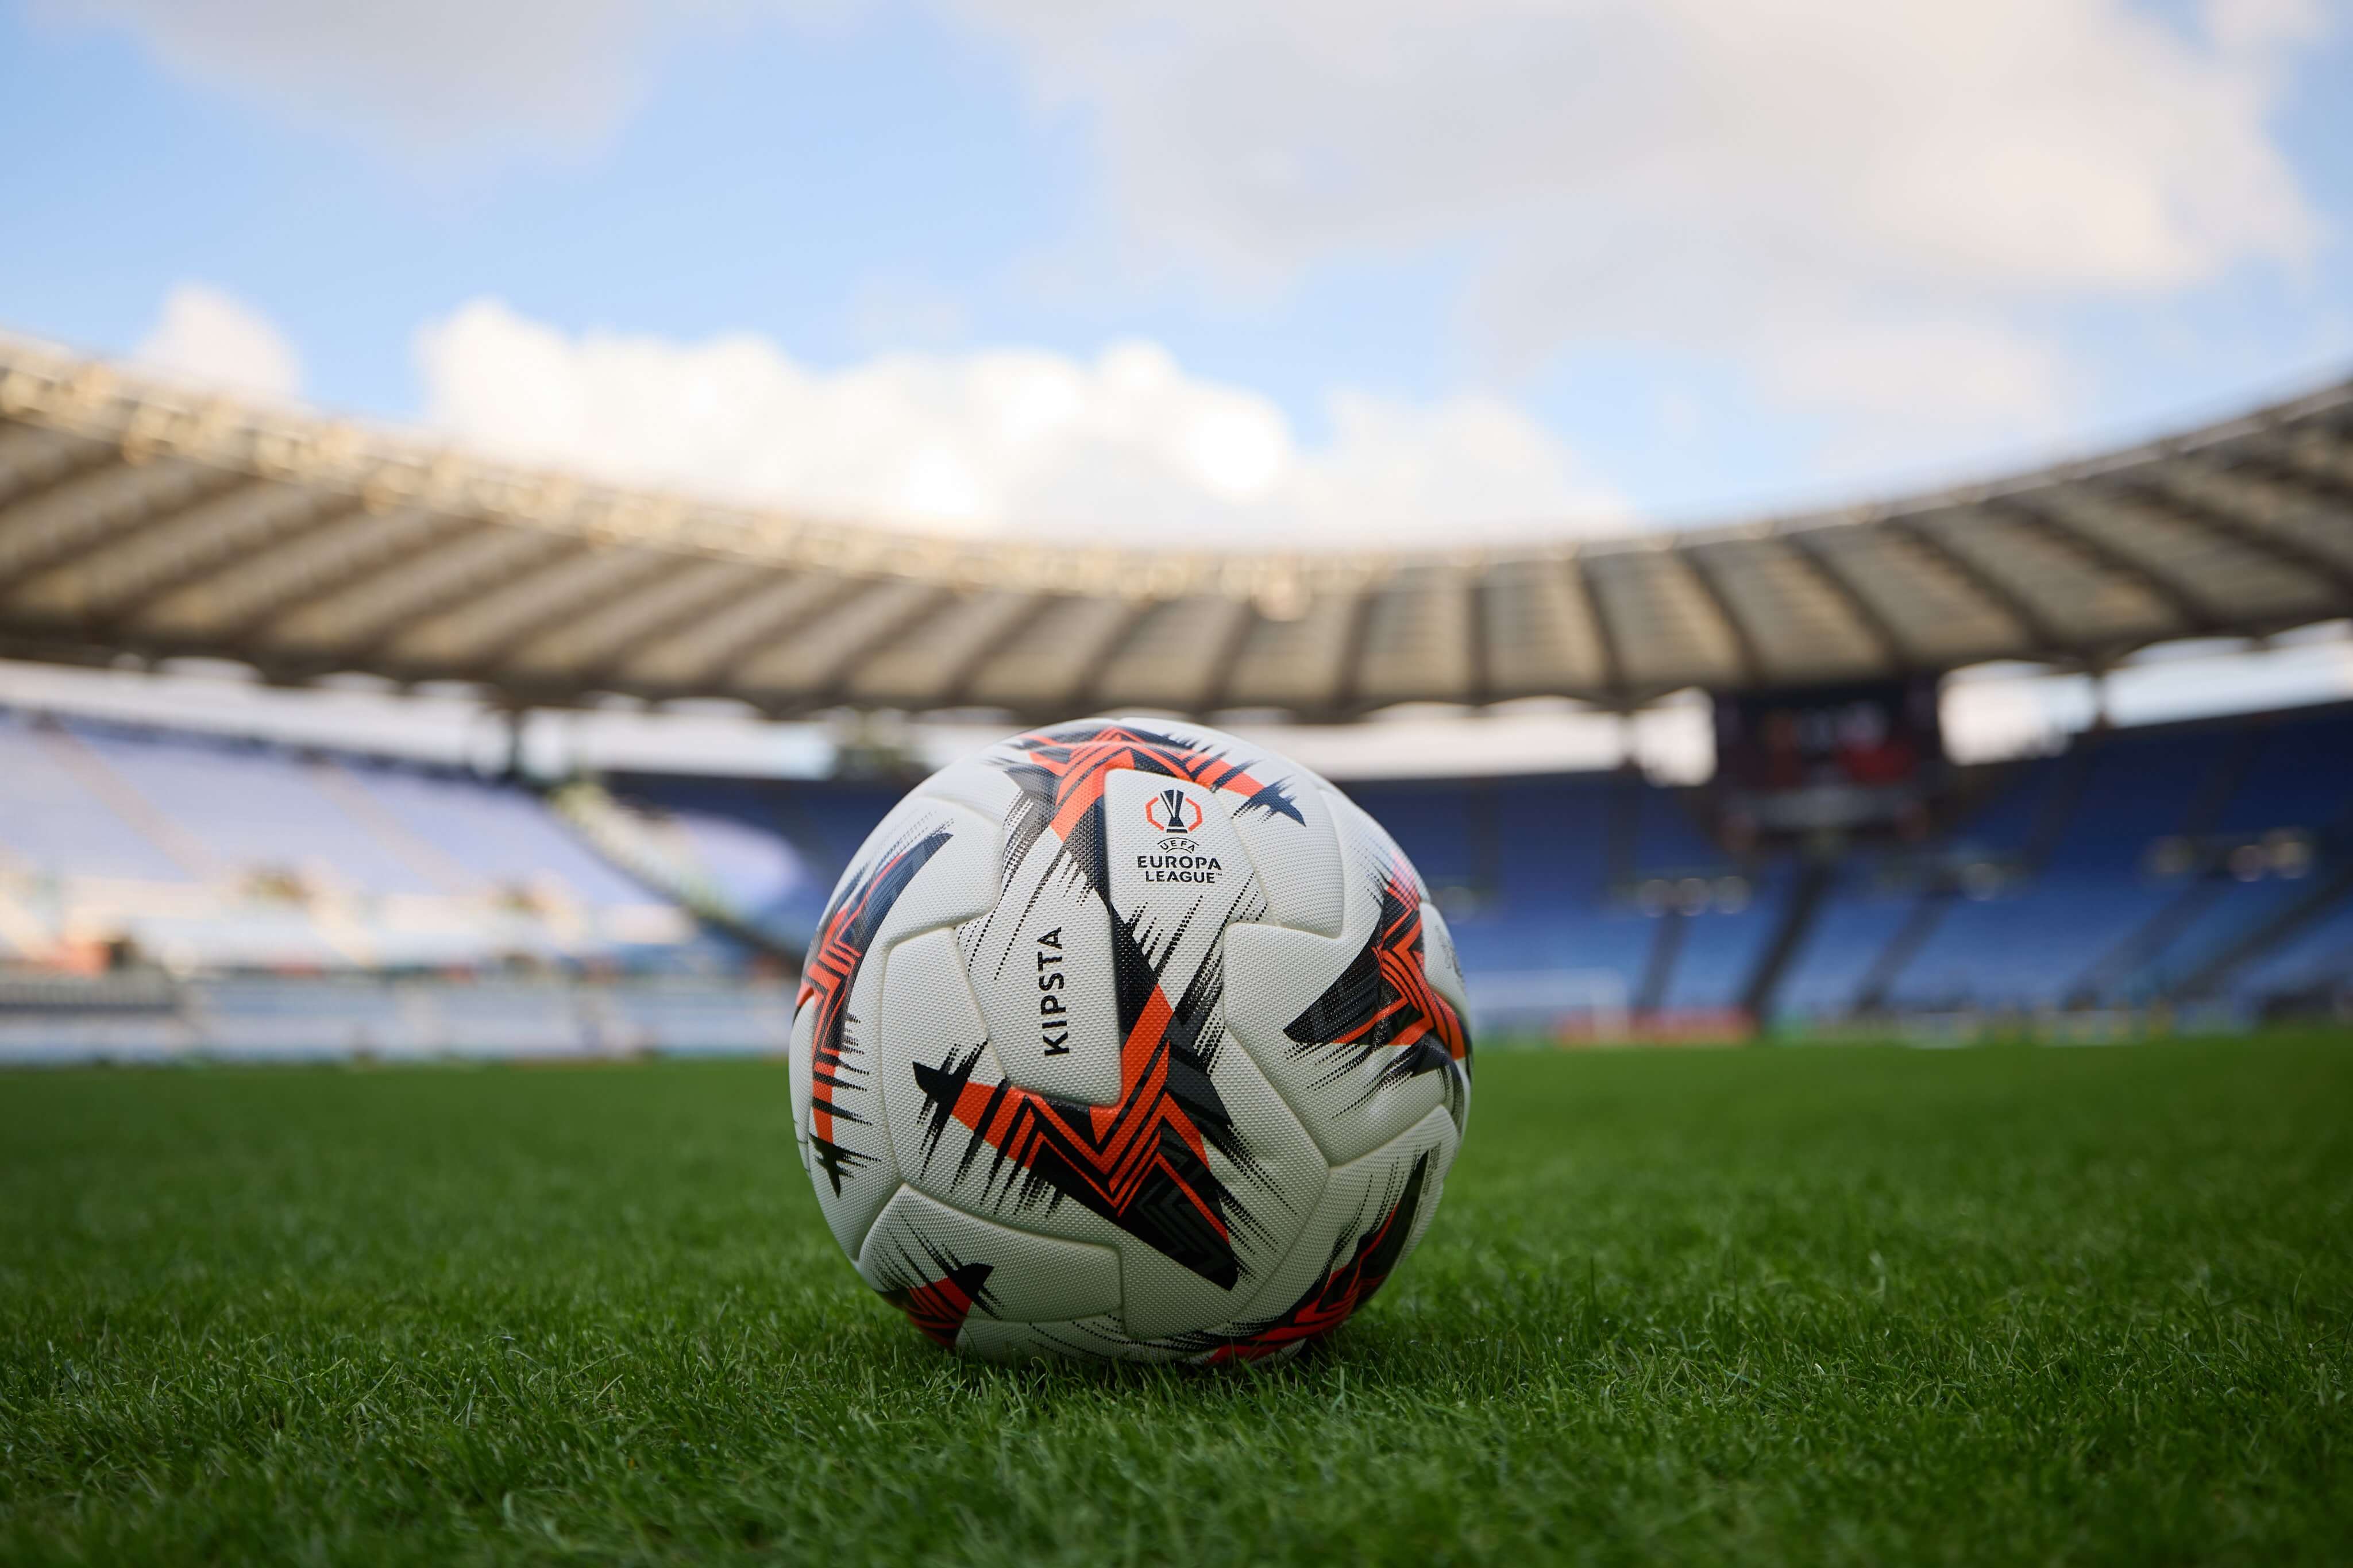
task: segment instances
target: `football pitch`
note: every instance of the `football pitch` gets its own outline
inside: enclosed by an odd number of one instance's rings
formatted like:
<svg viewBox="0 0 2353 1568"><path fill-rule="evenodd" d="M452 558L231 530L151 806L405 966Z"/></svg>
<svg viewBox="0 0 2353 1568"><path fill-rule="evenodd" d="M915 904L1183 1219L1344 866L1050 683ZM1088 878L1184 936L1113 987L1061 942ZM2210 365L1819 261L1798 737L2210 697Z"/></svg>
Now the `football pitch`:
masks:
<svg viewBox="0 0 2353 1568"><path fill-rule="evenodd" d="M2347 1562L2353 1544L2353 1039L2307 1036L2110 1047L1483 1054L1467 1144L1427 1245L1333 1343L1290 1365L1230 1372L963 1364L934 1348L860 1284L823 1228L793 1152L782 1064L687 1061L590 1068L237 1069L0 1074L0 1559L9 1563L672 1561L738 1555L819 1563L1204 1562Z"/></svg>

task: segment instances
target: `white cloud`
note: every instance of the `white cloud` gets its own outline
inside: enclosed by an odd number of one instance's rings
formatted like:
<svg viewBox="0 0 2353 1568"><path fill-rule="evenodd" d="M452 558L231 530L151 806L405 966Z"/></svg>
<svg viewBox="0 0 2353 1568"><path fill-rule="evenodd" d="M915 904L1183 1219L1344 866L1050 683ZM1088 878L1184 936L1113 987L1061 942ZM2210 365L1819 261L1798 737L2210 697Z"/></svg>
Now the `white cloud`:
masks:
<svg viewBox="0 0 2353 1568"><path fill-rule="evenodd" d="M2263 51L2316 25L2288 0L2219 0L2204 44L2112 0L1982 0L1968 5L1873 0L956 0L965 14L1021 39L1043 92L1094 112L1114 163L1106 187L1153 233L1286 268L1344 243L1424 239L1483 221L1577 268L1626 274L1696 242L1733 259L1853 276L2031 286L2168 286L2199 280L2244 255L2301 255L2314 240L2312 217L2262 122Z"/></svg>
<svg viewBox="0 0 2353 1568"><path fill-rule="evenodd" d="M1336 546L1623 525L1623 509L1547 431L1509 403L1473 395L1418 405L1345 390L1331 396L1331 439L1304 446L1282 409L1258 393L1188 375L1165 350L1145 342L1116 343L1088 363L1035 350L886 355L834 373L813 372L757 335L738 334L690 344L594 332L574 339L485 300L426 328L417 338L429 421L470 445L522 461L564 465L610 478L856 519L890 519L937 529L1190 546Z"/></svg>
<svg viewBox="0 0 2353 1568"><path fill-rule="evenodd" d="M904 276L881 275L864 279L854 291L846 311L852 339L869 349L945 348L961 342L971 326L965 303L949 291Z"/></svg>
<svg viewBox="0 0 2353 1568"><path fill-rule="evenodd" d="M2290 88L2288 62L2338 19L2324 0L2208 0L2160 15L2149 0L972 0L924 3L1010 46L1040 101L1075 113L1099 147L1099 197L1123 243L1124 288L1172 264L1278 287L1332 261L1432 255L1466 269L1461 316L1492 366L1519 373L1595 342L1695 354L1742 372L1759 400L1824 417L1832 457L1868 443L1885 468L2066 425L2084 382L2034 323L2071 301L2175 298L2249 265L2299 266L2316 252L2323 226L2268 125ZM419 146L495 161L514 142L575 148L625 119L664 42L688 29L881 12L883 0L390 0L359 6L300 0L37 0L47 13L130 29L180 73ZM962 334L954 300L894 299L885 289L853 310L862 330L940 347ZM926 468L942 502L959 486L944 457Z"/></svg>
<svg viewBox="0 0 2353 1568"><path fill-rule="evenodd" d="M483 149L487 137L563 150L596 141L633 107L640 89L642 63L659 29L661 9L639 0L37 0L37 14L57 21L112 26L139 36L174 72L206 86L259 98L312 121L353 127L409 149L436 153Z"/></svg>
<svg viewBox="0 0 2353 1568"><path fill-rule="evenodd" d="M143 365L189 383L279 400L291 399L301 391L301 363L292 346L270 321L254 309L219 290L202 284L182 283L168 292L157 325L133 350L133 358Z"/></svg>
<svg viewBox="0 0 2353 1568"><path fill-rule="evenodd" d="M54 19L107 25L135 33L175 72L206 85L291 105L311 114L390 131L427 143L517 128L565 139L604 128L629 96L621 44L634 26L636 6L628 0L554 0L487 6L457 0L413 0L397 5L307 5L304 0L41 0L40 11Z"/></svg>
<svg viewBox="0 0 2353 1568"><path fill-rule="evenodd" d="M1605 321L1665 279L1668 310L1690 309L1684 276L2001 289L2174 288L2208 279L2238 260L2308 254L2317 223L2263 120L2277 100L2282 52L2327 30L2320 0L2205 0L2192 31L2121 0L930 0L934 7L1014 41L1040 95L1088 112L1108 159L1102 187L1141 235L1231 264L1286 271L1341 249L1487 236L1512 261L1498 276L1544 279L1555 313ZM881 0L399 0L360 5L300 0L37 0L43 15L131 30L184 74L441 146L507 132L567 141L604 132L627 112L666 36L770 16L805 26L881 6ZM1744 310L1757 293L1736 287L1726 305Z"/></svg>
<svg viewBox="0 0 2353 1568"><path fill-rule="evenodd" d="M1868 319L1834 313L1778 321L1755 334L1753 375L1764 392L1782 405L1831 416L1837 433L1819 456L1820 478L1828 482L1885 482L1885 474L1922 456L2049 447L2077 397L2080 374L2054 347L1989 316Z"/></svg>
<svg viewBox="0 0 2353 1568"><path fill-rule="evenodd" d="M2028 416L2047 413L2069 390L2056 358L2009 322L2053 299L2165 293L2209 282L2245 261L2298 262L2314 250L2319 225L2264 122L2281 92L2280 50L2321 26L2305 0L2214 0L2194 36L2116 0L952 0L968 19L1018 39L1041 97L1091 115L1106 156L1102 187L1139 240L1219 268L1279 279L1335 255L1439 247L1474 258L1470 316L1502 361L1530 366L1579 340L1641 341L1723 353L1751 369L1767 395L1866 416L1896 396L1859 348L1893 321L1963 350L1957 376L1913 375L1900 387L1915 433L1980 416L2005 383ZM1793 322L1820 333L1829 350L1792 360Z"/></svg>
<svg viewBox="0 0 2353 1568"><path fill-rule="evenodd" d="M2246 54L2315 41L2327 34L2329 23L2320 0L2207 0L2203 8L2206 33L2222 47Z"/></svg>

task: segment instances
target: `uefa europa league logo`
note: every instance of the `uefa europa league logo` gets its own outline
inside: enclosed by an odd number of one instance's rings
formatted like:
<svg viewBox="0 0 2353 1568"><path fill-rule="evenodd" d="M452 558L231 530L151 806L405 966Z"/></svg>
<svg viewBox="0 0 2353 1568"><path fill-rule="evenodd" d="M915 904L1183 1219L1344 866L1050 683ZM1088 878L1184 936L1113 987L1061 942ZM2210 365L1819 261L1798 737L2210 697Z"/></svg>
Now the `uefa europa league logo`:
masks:
<svg viewBox="0 0 2353 1568"><path fill-rule="evenodd" d="M1173 786L1162 789L1145 801L1145 815L1148 825L1155 831L1166 835L1189 837L1199 828L1203 815L1201 804L1180 789Z"/></svg>

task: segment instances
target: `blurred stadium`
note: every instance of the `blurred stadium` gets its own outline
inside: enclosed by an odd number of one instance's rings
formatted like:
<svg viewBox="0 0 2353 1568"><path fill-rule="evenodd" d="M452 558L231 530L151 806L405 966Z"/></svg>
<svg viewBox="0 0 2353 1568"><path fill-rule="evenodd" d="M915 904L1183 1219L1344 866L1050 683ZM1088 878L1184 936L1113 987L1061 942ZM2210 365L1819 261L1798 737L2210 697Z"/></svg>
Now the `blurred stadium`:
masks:
<svg viewBox="0 0 2353 1568"><path fill-rule="evenodd" d="M1348 725L1400 707L1565 699L1631 724L1660 701L1709 702L1715 764L1703 782L1609 771L1392 778L1340 778L1398 837L1446 903L1488 1039L1738 1041L1771 1033L2106 1036L2341 1016L2353 1002L2353 704L2080 731L2048 752L1961 763L1943 747L1939 683L1968 667L2017 664L2100 678L2160 644L2253 648L2353 615L2353 383L2097 458L1865 508L1670 533L1426 554L1233 554L967 542L816 523L495 466L395 434L187 393L26 341L0 340L0 658L107 669L229 660L273 688L373 677L402 688L461 689L510 722L515 743L473 769L20 706L0 713L0 1059L773 1052L786 1043L797 953L842 863L919 767L891 723L844 723L829 777L533 770L520 740L531 711L733 701L748 724L824 714L942 715L1005 729L1107 710L1213 716L1224 722Z"/></svg>

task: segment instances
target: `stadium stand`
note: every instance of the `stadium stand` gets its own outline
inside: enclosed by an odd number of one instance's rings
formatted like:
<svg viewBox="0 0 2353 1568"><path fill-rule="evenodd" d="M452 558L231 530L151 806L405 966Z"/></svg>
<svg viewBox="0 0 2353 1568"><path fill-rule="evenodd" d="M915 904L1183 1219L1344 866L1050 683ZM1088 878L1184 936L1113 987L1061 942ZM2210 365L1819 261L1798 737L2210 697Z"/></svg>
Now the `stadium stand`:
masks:
<svg viewBox="0 0 2353 1568"><path fill-rule="evenodd" d="M0 972L0 1062L163 1061L196 1056L237 1060L617 1056L654 1050L675 1054L785 1050L789 1042L793 990L780 980L744 977L725 981L683 976L594 984L572 976L329 975L222 975L180 980L161 976L33 980Z"/></svg>
<svg viewBox="0 0 2353 1568"><path fill-rule="evenodd" d="M2039 764L1980 820L1972 850L2013 856L2017 874L1984 881L1976 899L1940 889L1915 906L1924 936L1888 965L1876 1003L1900 1012L2110 1006L2211 999L2221 975L2211 971L2237 940L2326 887L2344 854L2344 814L2353 794L2344 759L2353 756L2353 723L2340 709L2317 712L2088 734L2064 757Z"/></svg>
<svg viewBox="0 0 2353 1568"><path fill-rule="evenodd" d="M352 671L395 682L465 681L501 709L724 698L772 717L852 708L1048 721L1113 709L1345 721L1395 704L1567 698L1624 715L1674 691L1705 690L1737 764L1708 789L1664 788L1634 772L1349 784L1423 869L1455 932L1486 1029L1722 1038L1785 1024L2178 1015L2234 1020L2353 1005L2353 718L2340 707L2078 736L2061 755L1947 769L1933 719L1940 675L1992 660L2098 674L2154 643L2259 638L2353 616L2353 381L2141 447L1884 504L1665 534L1385 554L1153 552L924 538L611 488L476 461L416 439L173 388L37 343L0 337L0 657L81 664L227 658L284 686ZM0 710L0 1047L121 1051L589 1051L773 1044L787 1016L769 972L806 942L828 888L902 784L624 775L551 789L374 759ZM1874 701L1892 727L1866 743L1817 726ZM1827 784L1810 771L1823 753L1872 764Z"/></svg>
<svg viewBox="0 0 2353 1568"><path fill-rule="evenodd" d="M701 939L673 903L628 879L581 843L532 791L454 772L0 710L0 898L12 948L84 963L109 943L126 946L183 973L236 969L445 969L515 963L672 968Z"/></svg>
<svg viewBox="0 0 2353 1568"><path fill-rule="evenodd" d="M1631 771L1462 780L1364 781L1344 786L1398 837L1445 907L1474 995L1514 999L1486 1011L1489 1025L1590 1028L1587 1014L1622 1005L1640 1029L1665 1035L1744 1033L1756 1019L1814 1023L1886 1015L2001 1016L2197 1005L2249 1017L2345 981L2353 913L2353 706L2084 733L2063 754L1964 770L1951 824L1921 839L1733 856L1707 831L1707 792L1655 785ZM896 787L832 782L681 780L640 773L614 781L616 789L656 810L702 809L797 842L810 860L833 868L896 798ZM2220 966L2251 934L2269 930L2258 961ZM1760 989L1760 971L1777 955L1783 967Z"/></svg>
<svg viewBox="0 0 2353 1568"><path fill-rule="evenodd" d="M2063 754L1964 770L1949 821L1924 837L1732 854L1709 831L1709 792L1655 784L1633 771L1345 784L1416 858L1446 910L1485 1027L1582 1036L1742 1037L1756 1025L1915 1017L1991 1019L2184 1008L2239 1023L2353 1001L2353 705L2082 734ZM0 1050L11 1055L586 1053L778 1047L790 1030L788 1001L730 925L697 935L682 907L614 870L544 798L515 784L358 757L0 710ZM636 773L607 780L612 799L722 891L732 920L789 950L807 940L823 891L901 790L890 781L711 779ZM96 974L73 999L54 988L59 969Z"/></svg>
<svg viewBox="0 0 2353 1568"><path fill-rule="evenodd" d="M790 988L725 932L703 932L678 904L626 877L588 847L536 793L512 783L371 758L0 710L0 1059L160 1059L190 1053L239 1058L593 1055L640 1050L783 1049L790 1028ZM670 825L754 895L807 881L788 843L718 819Z"/></svg>

